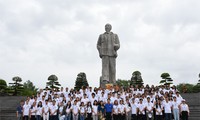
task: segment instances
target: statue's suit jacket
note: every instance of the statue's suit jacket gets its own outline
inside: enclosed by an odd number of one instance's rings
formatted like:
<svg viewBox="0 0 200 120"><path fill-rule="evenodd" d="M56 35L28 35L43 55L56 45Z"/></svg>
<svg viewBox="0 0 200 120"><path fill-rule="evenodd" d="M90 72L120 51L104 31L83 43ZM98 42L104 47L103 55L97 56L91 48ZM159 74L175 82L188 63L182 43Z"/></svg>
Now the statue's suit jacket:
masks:
<svg viewBox="0 0 200 120"><path fill-rule="evenodd" d="M106 33L101 34L98 39L97 46L97 48L101 57L104 56L117 57L117 51L120 47L120 44L119 39L117 34L111 33L113 32L108 33L104 32Z"/></svg>

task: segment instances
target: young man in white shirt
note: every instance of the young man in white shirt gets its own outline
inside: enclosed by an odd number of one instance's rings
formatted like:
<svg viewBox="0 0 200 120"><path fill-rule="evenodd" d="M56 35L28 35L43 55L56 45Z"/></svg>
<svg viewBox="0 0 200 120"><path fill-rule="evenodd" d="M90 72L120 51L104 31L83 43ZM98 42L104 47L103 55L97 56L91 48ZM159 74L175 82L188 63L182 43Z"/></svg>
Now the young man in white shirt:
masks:
<svg viewBox="0 0 200 120"><path fill-rule="evenodd" d="M132 119L135 120L137 119L138 105L135 101L135 98L132 98L131 107Z"/></svg>
<svg viewBox="0 0 200 120"><path fill-rule="evenodd" d="M151 103L150 98L150 96L147 97L146 109L147 119L150 120L154 118L152 118L153 116L153 103Z"/></svg>
<svg viewBox="0 0 200 120"><path fill-rule="evenodd" d="M43 106L43 120L49 120L49 111L50 107L48 105L48 100L45 100L45 104Z"/></svg>
<svg viewBox="0 0 200 120"><path fill-rule="evenodd" d="M165 102L163 102L163 105L165 113L165 120L172 120L172 103L170 102L168 97L166 97L165 100Z"/></svg>
<svg viewBox="0 0 200 120"><path fill-rule="evenodd" d="M29 111L31 107L31 105L29 105L29 101L27 99L25 103L23 106L23 116L24 120L28 120L29 115Z"/></svg>
<svg viewBox="0 0 200 120"><path fill-rule="evenodd" d="M143 102L143 98L141 98L139 99L138 110L138 119L141 120L146 120L145 110L146 108L145 104Z"/></svg>
<svg viewBox="0 0 200 120"><path fill-rule="evenodd" d="M53 120L57 120L58 115L57 117L57 115L58 107L55 100L53 100L53 103L50 107L50 119Z"/></svg>

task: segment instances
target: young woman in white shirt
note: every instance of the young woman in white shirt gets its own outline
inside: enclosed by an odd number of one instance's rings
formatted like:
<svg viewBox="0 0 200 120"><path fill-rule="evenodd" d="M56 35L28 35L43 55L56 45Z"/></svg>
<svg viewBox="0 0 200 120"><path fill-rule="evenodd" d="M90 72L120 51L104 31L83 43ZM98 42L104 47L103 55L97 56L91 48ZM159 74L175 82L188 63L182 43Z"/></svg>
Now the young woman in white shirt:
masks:
<svg viewBox="0 0 200 120"><path fill-rule="evenodd" d="M92 107L91 102L88 102L87 107L86 105L87 116L87 120L92 120Z"/></svg>
<svg viewBox="0 0 200 120"><path fill-rule="evenodd" d="M125 106L126 112L125 110L126 114L126 120L131 120L131 105L128 98L126 100Z"/></svg>
<svg viewBox="0 0 200 120"><path fill-rule="evenodd" d="M78 116L79 106L77 105L77 101L75 99L72 107L73 120L78 120Z"/></svg>
<svg viewBox="0 0 200 120"><path fill-rule="evenodd" d="M182 118L182 120L188 120L189 112L190 114L189 107L186 103L185 99L183 99L181 105L180 106L180 110Z"/></svg>
<svg viewBox="0 0 200 120"><path fill-rule="evenodd" d="M71 120L71 110L72 108L71 101L68 101L66 105L65 114L65 120Z"/></svg>
<svg viewBox="0 0 200 120"><path fill-rule="evenodd" d="M80 120L85 120L85 115L86 111L85 107L84 102L81 102L79 109L80 115Z"/></svg>
<svg viewBox="0 0 200 120"><path fill-rule="evenodd" d="M63 111L64 109L64 104L65 103L61 102L59 104L58 112L58 116L59 120L64 120L65 116ZM62 93L61 92L61 94L62 94Z"/></svg>
<svg viewBox="0 0 200 120"><path fill-rule="evenodd" d="M92 112L93 120L98 120L98 105L97 100L95 100L92 107Z"/></svg>
<svg viewBox="0 0 200 120"><path fill-rule="evenodd" d="M119 118L119 114L117 113L119 113L118 100L115 100L113 106L113 113L112 111L113 115L113 120L118 120Z"/></svg>
<svg viewBox="0 0 200 120"><path fill-rule="evenodd" d="M33 104L30 109L29 114L30 112L30 119L32 120L36 120L36 116L37 108L36 102L33 102Z"/></svg>
<svg viewBox="0 0 200 120"><path fill-rule="evenodd" d="M156 120L162 120L163 118L163 106L161 105L161 101L158 97L158 99L156 99L154 106L156 114L155 119Z"/></svg>
<svg viewBox="0 0 200 120"><path fill-rule="evenodd" d="M119 106L119 116L120 120L125 120L126 114L126 109L124 103L123 99L122 101L121 99L120 102L118 106Z"/></svg>
<svg viewBox="0 0 200 120"><path fill-rule="evenodd" d="M36 120L41 120L43 110L42 112L43 107L42 109L42 103L43 102L39 101L37 107L36 116Z"/></svg>
<svg viewBox="0 0 200 120"><path fill-rule="evenodd" d="M43 106L43 120L49 120L49 111L48 100L45 100L45 104Z"/></svg>
<svg viewBox="0 0 200 120"><path fill-rule="evenodd" d="M173 112L174 120L180 120L179 116L181 115L179 114L180 112L179 113L180 104L177 100L176 96L173 96L172 106Z"/></svg>

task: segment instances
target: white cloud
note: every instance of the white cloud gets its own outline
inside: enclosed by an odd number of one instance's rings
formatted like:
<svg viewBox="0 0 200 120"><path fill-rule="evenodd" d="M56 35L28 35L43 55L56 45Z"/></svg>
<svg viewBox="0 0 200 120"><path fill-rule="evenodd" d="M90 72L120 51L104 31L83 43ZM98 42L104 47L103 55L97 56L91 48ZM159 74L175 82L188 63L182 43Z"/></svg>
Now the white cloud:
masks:
<svg viewBox="0 0 200 120"><path fill-rule="evenodd" d="M161 72L169 72L174 80L175 84L186 82L197 83L197 76L200 71L199 64L200 54L197 53L200 46L199 38L200 32L200 17L198 14L200 2L195 0L167 0L161 0L151 1L147 0L141 1L140 0L110 1L105 0L103 1L82 0L78 1L46 0L34 0L30 1L22 0L19 1L11 0L4 1L0 0L0 46L1 50L0 69L1 67L0 77L10 82L12 78L17 75L21 76L24 82L30 80L39 87L44 87L48 76L52 74L56 74L63 86L73 87L75 82L76 76L79 72L85 72L87 76L90 85L94 86L98 86L99 82L99 77L101 73L101 62L96 49L96 44L99 34L103 33L105 24L110 22L113 26L113 31L119 35L121 47L118 52L119 56L117 59L117 78L126 79L130 79L133 71L138 70L142 72L145 83L152 84L158 84Z"/></svg>

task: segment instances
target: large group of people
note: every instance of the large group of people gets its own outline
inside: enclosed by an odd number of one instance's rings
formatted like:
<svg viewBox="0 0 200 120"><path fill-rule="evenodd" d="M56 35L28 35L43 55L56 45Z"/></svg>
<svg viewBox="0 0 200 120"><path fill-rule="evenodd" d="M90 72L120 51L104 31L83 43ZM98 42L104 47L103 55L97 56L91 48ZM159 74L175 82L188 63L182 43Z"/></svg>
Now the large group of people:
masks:
<svg viewBox="0 0 200 120"><path fill-rule="evenodd" d="M46 88L44 89L40 89L36 95L28 96L25 101L20 101L20 104L17 108L17 116L18 120L86 120L148 120L188 120L189 112L189 108L187 104L186 105L186 100L182 98L179 92L175 86L170 87L169 85L155 86L151 86L147 85L144 87L143 85L139 87L137 86L131 86L126 89L122 87L114 86L106 89L102 88L83 87L79 90L70 89L61 87L60 90L56 89L51 89Z"/></svg>

